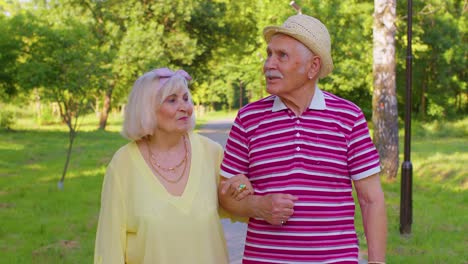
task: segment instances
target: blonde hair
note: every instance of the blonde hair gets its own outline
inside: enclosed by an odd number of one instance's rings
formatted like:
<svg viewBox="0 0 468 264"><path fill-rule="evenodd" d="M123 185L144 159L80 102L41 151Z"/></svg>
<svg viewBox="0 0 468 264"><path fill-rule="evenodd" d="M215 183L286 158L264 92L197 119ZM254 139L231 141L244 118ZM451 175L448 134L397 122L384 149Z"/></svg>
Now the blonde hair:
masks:
<svg viewBox="0 0 468 264"><path fill-rule="evenodd" d="M183 76L176 74L169 78L161 87L159 77L153 70L144 74L136 80L129 95L127 104L125 108L123 127L121 133L126 138L132 140L137 140L153 135L155 129L157 125L156 112L167 97L176 92L182 90L186 90L188 94L190 103L193 105L192 97L188 88L188 82ZM192 112L191 121L191 129L193 129L195 125L195 117Z"/></svg>

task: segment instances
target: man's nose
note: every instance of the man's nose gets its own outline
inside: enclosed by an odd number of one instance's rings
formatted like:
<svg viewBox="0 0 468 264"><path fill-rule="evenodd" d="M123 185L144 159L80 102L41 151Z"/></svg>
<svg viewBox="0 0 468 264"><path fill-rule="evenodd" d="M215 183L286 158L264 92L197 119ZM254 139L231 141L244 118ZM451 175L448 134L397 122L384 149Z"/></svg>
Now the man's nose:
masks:
<svg viewBox="0 0 468 264"><path fill-rule="evenodd" d="M275 60L274 56L269 56L271 57L267 57L267 59L265 61L264 66L264 70L271 69L275 68L277 64L276 60Z"/></svg>

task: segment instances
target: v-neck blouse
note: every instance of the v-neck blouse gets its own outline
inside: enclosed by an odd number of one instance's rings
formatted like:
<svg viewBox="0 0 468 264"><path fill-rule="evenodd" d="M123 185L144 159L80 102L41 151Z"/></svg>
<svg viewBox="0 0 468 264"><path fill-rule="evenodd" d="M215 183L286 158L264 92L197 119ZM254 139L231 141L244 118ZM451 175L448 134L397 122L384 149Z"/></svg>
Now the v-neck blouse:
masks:
<svg viewBox="0 0 468 264"><path fill-rule="evenodd" d="M190 172L188 181L183 192L179 197L170 194L153 173L141 154L136 142L129 143L118 150L108 166L103 185L94 260L95 263L129 264L156 263L228 263L228 255L225 243L224 235L218 212L217 186L219 181L219 169L223 154L223 150L221 146L207 138L191 132L189 136L192 151Z"/></svg>

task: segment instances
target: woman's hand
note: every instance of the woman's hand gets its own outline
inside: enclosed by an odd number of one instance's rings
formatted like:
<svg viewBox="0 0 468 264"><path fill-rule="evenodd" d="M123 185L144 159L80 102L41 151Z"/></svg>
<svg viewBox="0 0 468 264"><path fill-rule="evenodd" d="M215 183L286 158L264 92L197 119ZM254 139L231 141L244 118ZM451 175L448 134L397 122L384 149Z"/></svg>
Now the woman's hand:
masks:
<svg viewBox="0 0 468 264"><path fill-rule="evenodd" d="M236 200L238 201L244 198L249 195L254 194L254 191L252 186L249 180L246 176L242 174L239 174L231 178L227 179L226 179L221 182L222 186L221 193L224 194L228 194Z"/></svg>

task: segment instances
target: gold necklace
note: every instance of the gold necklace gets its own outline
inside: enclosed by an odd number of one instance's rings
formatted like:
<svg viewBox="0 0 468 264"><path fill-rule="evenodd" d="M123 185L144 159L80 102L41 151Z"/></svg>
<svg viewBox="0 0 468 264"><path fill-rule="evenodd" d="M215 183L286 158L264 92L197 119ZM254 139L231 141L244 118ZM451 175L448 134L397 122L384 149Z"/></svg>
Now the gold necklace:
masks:
<svg viewBox="0 0 468 264"><path fill-rule="evenodd" d="M155 163L152 164L154 164L160 169L164 171L174 173L174 171L182 165L187 159L188 154L185 136L184 136L183 140L185 153L184 157L178 164L173 167L166 168L160 165L160 164L157 160L155 155L150 151L151 156L150 157L151 161ZM148 144L148 149L150 149Z"/></svg>
<svg viewBox="0 0 468 264"><path fill-rule="evenodd" d="M151 165L156 172L166 181L172 183L176 183L180 181L184 175L186 170L187 164L186 160L187 161L189 154L188 150L187 149L187 145L185 135L183 139L185 153L184 157L180 163L173 167L165 168L163 167L156 161L155 156L152 152L150 147L149 144L149 140L145 138L145 142L148 150L148 155L150 162ZM181 174L175 179L171 179L163 175L159 169L160 169L173 173L175 173L175 169L179 168L183 163L184 165L183 170Z"/></svg>

